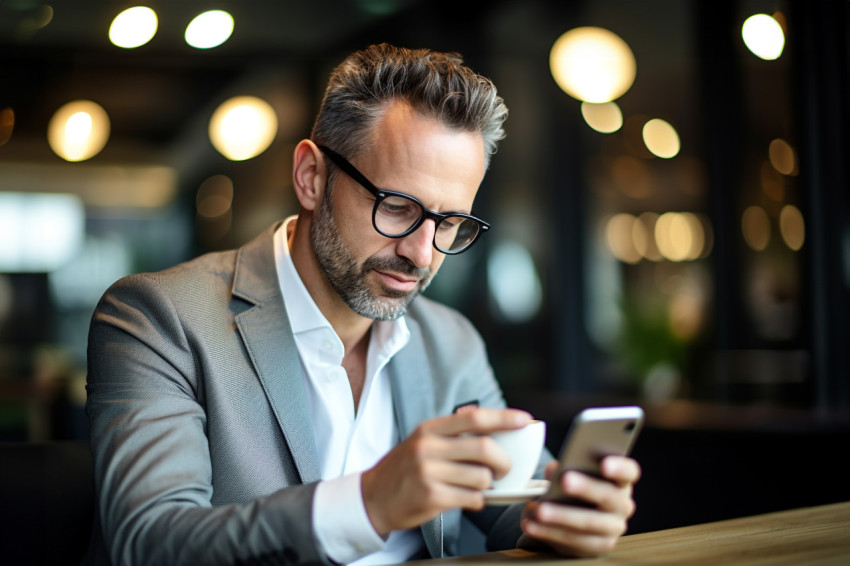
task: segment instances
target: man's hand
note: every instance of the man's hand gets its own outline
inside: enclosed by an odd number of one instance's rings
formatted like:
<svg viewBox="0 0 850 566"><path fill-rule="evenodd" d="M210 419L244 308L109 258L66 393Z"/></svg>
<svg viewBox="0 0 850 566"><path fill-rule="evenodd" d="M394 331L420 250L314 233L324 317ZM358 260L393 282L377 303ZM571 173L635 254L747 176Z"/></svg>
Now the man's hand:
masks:
<svg viewBox="0 0 850 566"><path fill-rule="evenodd" d="M569 471L558 478L550 477L555 473L557 462L550 463L546 470L547 477L552 481L561 481L564 492L569 496L582 499L594 507L590 508L570 506L554 502L536 501L527 504L523 512L522 528L527 535L546 544L565 556L582 557L598 556L612 550L620 536L626 531L628 519L634 514L635 504L632 498L633 486L639 479L641 471L637 462L629 458L610 456L603 460L601 468L604 479L597 479L578 472Z"/></svg>
<svg viewBox="0 0 850 566"><path fill-rule="evenodd" d="M416 527L445 510L458 507L471 510L481 510L485 503L482 491L490 486L493 479L502 477L509 471L511 464L509 456L487 435L492 432L523 427L532 420L530 414L517 410L476 409L449 416L432 419L421 424L413 434L393 449L373 468L362 474L362 491L365 508L376 531L383 536L394 530Z"/></svg>

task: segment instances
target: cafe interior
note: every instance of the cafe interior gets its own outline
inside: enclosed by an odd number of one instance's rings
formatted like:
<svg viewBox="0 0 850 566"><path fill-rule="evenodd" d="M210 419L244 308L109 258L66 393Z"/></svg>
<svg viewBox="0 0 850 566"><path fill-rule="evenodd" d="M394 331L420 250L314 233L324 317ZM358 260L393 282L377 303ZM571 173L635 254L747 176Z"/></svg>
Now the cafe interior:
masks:
<svg viewBox="0 0 850 566"><path fill-rule="evenodd" d="M643 406L647 420L632 453L644 469L629 532L637 533L850 499L845 460L850 431L850 3L845 0L561 0L372 0L131 2L0 0L0 442L4 447L86 445L85 397L87 330L96 302L111 283L129 273L159 270L206 252L237 247L297 209L291 182L291 151L309 132L329 70L354 49L381 42L461 53L470 67L494 80L510 111L503 140L475 200L475 212L493 227L469 253L447 259L426 295L461 310L482 333L507 402L548 422L547 447L557 455L573 416L583 407L631 404ZM2 457L3 492L14 491L9 453ZM60 482L61 472L54 468L42 482Z"/></svg>

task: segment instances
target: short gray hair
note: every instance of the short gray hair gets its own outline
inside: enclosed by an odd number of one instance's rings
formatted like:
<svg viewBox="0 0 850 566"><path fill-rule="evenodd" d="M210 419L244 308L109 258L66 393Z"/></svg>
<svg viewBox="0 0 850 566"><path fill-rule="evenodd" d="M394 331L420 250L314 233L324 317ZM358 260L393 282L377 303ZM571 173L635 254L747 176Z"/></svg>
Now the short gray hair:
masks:
<svg viewBox="0 0 850 566"><path fill-rule="evenodd" d="M370 46L349 56L332 72L311 136L316 144L328 146L350 160L370 146L372 129L391 100L402 100L424 116L435 118L449 129L464 132L479 132L483 138L486 164L505 135L503 127L508 111L492 82L464 65L460 54L396 47L385 43Z"/></svg>

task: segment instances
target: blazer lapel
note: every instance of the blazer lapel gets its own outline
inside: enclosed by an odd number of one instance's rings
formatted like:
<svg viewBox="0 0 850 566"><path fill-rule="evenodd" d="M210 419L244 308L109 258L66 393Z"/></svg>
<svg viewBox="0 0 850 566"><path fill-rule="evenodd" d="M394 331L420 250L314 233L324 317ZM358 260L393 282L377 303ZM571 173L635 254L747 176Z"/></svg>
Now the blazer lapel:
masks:
<svg viewBox="0 0 850 566"><path fill-rule="evenodd" d="M253 307L236 316L236 324L258 376L271 405L303 482L307 483L320 480L320 472L310 416L304 375L281 294L274 259L273 236L277 224L239 250L234 278L233 295L251 303ZM423 421L435 416L433 381L428 371L429 365L417 323L407 318L411 336L409 344L395 355L387 367L391 381L395 416L401 439L406 438ZM421 526L426 546L432 557L443 557L442 514Z"/></svg>
<svg viewBox="0 0 850 566"><path fill-rule="evenodd" d="M432 378L428 370L429 366L418 325L409 316L406 320L411 333L409 343L393 357L387 367L391 383L394 409L397 426L402 440L408 437L421 422L435 416L435 401ZM421 525L421 529L427 549L433 558L443 557L442 514Z"/></svg>
<svg viewBox="0 0 850 566"><path fill-rule="evenodd" d="M277 224L238 250L232 294L255 305L236 317L236 325L246 345L246 349L271 406L303 483L318 481L321 477L309 411L309 404L305 385L306 381L280 290L274 258L273 237Z"/></svg>

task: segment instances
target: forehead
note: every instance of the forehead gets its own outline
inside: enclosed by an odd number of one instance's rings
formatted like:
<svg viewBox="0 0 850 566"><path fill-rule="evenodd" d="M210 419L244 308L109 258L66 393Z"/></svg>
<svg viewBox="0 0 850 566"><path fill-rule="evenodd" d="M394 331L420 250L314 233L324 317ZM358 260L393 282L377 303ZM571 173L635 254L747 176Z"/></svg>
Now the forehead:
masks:
<svg viewBox="0 0 850 566"><path fill-rule="evenodd" d="M483 140L479 132L459 131L449 129L437 120L418 113L402 101L389 104L384 114L377 122L373 130L371 148L357 161L367 168L363 171L378 187L410 193L419 198L437 201L441 204L459 203L468 208L483 178L485 170L485 157Z"/></svg>

